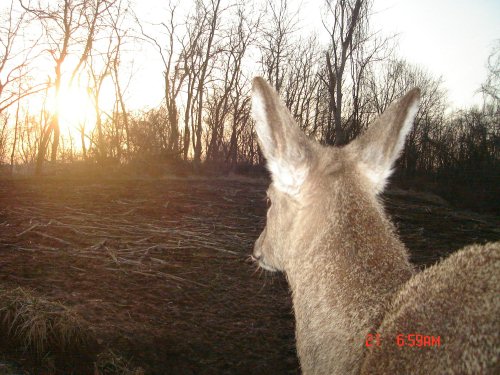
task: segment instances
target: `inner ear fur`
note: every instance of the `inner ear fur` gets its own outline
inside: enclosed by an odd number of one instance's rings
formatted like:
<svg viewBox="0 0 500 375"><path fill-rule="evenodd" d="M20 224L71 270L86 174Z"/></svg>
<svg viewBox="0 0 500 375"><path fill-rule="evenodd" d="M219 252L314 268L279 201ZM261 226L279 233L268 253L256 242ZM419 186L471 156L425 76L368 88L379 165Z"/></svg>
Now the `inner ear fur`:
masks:
<svg viewBox="0 0 500 375"><path fill-rule="evenodd" d="M361 169L369 178L374 184L377 192L382 191L391 173L395 162L399 156L404 146L405 140L412 127L415 116L418 111L418 107L420 100L420 89L414 88L408 92L405 96L390 105L369 127L366 132L352 142L347 146L357 157Z"/></svg>
<svg viewBox="0 0 500 375"><path fill-rule="evenodd" d="M253 80L252 93L252 115L256 122L256 130L262 151L267 160L267 164L277 188L290 194L297 194L308 174L313 155L311 142L298 126L287 108L274 89L262 77L257 77Z"/></svg>

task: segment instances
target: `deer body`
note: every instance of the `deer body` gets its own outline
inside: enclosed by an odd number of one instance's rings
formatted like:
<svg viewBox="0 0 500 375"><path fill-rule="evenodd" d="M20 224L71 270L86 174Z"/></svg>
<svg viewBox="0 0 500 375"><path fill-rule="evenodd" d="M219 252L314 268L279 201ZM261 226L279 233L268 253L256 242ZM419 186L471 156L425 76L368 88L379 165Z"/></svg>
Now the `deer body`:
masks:
<svg viewBox="0 0 500 375"><path fill-rule="evenodd" d="M365 200L357 189L339 189L324 185L325 191L339 191L338 195L331 197L331 202L322 202L323 193L310 198L313 202L304 211L304 217L299 213L296 222L311 224L311 231L304 231L298 243L302 245L293 261L286 264L285 269L291 288L297 325L297 347L305 374L317 367L326 369L326 373L357 373L362 359L366 334L379 324L393 294L413 273L403 246L393 234L392 226L381 214L375 201ZM356 222L371 223L366 229L356 226ZM379 253L387 249L392 253L388 256ZM367 236L372 239L369 244L364 240ZM360 293L351 293L356 288ZM324 360L326 365L319 365Z"/></svg>
<svg viewBox="0 0 500 375"><path fill-rule="evenodd" d="M407 250L398 238L377 197L382 190L394 162L402 148L418 106L419 90L414 90L389 108L362 136L343 148L324 147L307 138L299 129L273 89L262 78L255 78L253 86L253 112L260 144L274 180L267 192L271 205L268 211L266 227L256 243L253 256L264 269L284 271L291 287L296 323L297 350L303 374L414 373L445 373L436 369L440 363L455 365L457 374L467 368L481 372L498 365L500 327L495 318L500 316L499 286L500 262L500 248L499 244L471 249L416 275L409 262ZM395 345L395 337L399 334L419 333L446 337L455 343L448 342L446 351L427 348L417 353L411 348L400 348ZM458 346L464 336L458 330L474 316L482 316L480 329L467 332L488 338L486 348L469 350L467 344L459 350ZM448 298L468 288L472 294L464 311L459 312L461 304ZM369 333L379 333L384 341L379 347L367 348L364 341ZM463 352L478 356L478 363L468 360L462 367L451 359ZM447 323L449 311L454 311L453 324ZM466 270L469 274L459 277L461 270ZM485 308L484 298L492 300Z"/></svg>

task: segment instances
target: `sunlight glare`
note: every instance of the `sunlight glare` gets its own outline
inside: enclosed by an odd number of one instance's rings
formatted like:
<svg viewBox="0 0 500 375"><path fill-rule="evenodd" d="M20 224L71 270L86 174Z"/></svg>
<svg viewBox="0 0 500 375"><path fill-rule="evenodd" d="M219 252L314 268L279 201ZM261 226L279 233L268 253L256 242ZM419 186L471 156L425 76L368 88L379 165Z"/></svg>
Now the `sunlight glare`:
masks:
<svg viewBox="0 0 500 375"><path fill-rule="evenodd" d="M93 123L89 120L96 117L94 111L92 104L85 88L80 86L73 85L72 87L62 86L57 103L56 108L59 115L59 120L61 131L66 130L76 130L88 123Z"/></svg>

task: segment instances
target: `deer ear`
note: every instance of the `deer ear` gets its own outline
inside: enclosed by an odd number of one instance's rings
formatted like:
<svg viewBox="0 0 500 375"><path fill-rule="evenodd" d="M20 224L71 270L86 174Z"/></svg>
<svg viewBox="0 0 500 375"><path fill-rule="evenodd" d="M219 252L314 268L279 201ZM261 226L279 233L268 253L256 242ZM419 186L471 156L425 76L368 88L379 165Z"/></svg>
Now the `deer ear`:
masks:
<svg viewBox="0 0 500 375"><path fill-rule="evenodd" d="M404 146L405 140L412 127L414 118L418 110L418 106L420 101L420 89L416 88L410 91L401 99L391 104L381 116L371 124L366 132L348 145L347 148L352 150L357 156L360 169L374 184L376 192L379 193L383 190L392 171L393 166Z"/></svg>
<svg viewBox="0 0 500 375"><path fill-rule="evenodd" d="M294 196L300 192L301 187L308 175L313 157L312 146L311 142L299 128L292 116L273 88L261 76L253 79L252 92L252 115L256 123L256 129L260 146L265 157L275 185L280 190Z"/></svg>

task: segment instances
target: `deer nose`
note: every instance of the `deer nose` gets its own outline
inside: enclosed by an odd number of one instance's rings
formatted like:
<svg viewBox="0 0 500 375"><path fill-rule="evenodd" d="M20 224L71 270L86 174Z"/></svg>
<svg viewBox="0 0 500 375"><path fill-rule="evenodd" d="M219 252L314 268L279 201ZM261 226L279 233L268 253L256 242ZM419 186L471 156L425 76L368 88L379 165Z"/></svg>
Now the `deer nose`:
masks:
<svg viewBox="0 0 500 375"><path fill-rule="evenodd" d="M262 257L262 253L255 245L253 253L251 256L252 260L255 261L259 261Z"/></svg>

